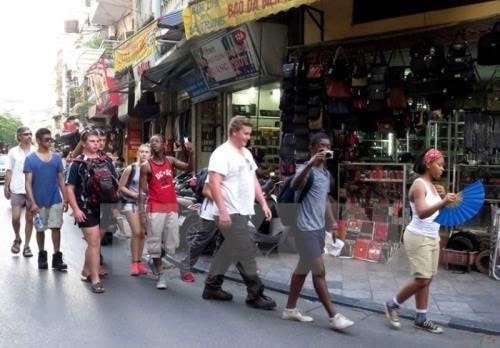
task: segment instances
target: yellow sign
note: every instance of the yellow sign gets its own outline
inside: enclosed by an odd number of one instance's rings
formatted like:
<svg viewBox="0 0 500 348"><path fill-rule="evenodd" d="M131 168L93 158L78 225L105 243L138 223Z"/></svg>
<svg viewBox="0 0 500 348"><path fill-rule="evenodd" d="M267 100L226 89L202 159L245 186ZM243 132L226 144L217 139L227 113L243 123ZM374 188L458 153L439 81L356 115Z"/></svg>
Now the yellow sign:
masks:
<svg viewBox="0 0 500 348"><path fill-rule="evenodd" d="M283 11L306 4L310 4L319 0L206 0L187 7L183 12L183 16L186 38L188 39L193 36L205 34L228 27L236 26L240 24L261 18Z"/></svg>
<svg viewBox="0 0 500 348"><path fill-rule="evenodd" d="M152 54L156 52L156 43L157 21L154 21L145 27L114 50L114 68L117 72L133 65Z"/></svg>

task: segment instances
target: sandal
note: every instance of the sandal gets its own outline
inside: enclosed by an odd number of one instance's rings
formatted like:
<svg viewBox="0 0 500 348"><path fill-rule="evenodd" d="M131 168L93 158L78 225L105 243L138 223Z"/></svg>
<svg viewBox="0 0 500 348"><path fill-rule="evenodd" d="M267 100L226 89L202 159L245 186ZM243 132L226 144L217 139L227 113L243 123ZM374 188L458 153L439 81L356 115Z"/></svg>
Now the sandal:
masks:
<svg viewBox="0 0 500 348"><path fill-rule="evenodd" d="M90 274L86 275L85 275L81 273L80 276L80 280L84 282L89 282L90 284L91 280Z"/></svg>
<svg viewBox="0 0 500 348"><path fill-rule="evenodd" d="M20 239L15 239L11 248L11 252L15 254L18 254L20 251L20 246L22 242L22 240Z"/></svg>
<svg viewBox="0 0 500 348"><path fill-rule="evenodd" d="M33 255L31 250L29 246L26 246L23 250L23 256L26 257L32 257Z"/></svg>
<svg viewBox="0 0 500 348"><path fill-rule="evenodd" d="M103 287L102 283L98 282L91 285L90 288L93 293L103 293L105 292L105 288Z"/></svg>

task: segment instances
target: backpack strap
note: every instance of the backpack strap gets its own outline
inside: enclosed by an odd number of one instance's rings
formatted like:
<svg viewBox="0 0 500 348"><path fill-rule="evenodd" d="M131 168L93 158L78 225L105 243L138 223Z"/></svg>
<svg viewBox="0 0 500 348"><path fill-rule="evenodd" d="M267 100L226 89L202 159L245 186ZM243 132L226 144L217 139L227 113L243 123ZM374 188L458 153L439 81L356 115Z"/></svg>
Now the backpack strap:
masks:
<svg viewBox="0 0 500 348"><path fill-rule="evenodd" d="M302 190L299 195L297 202L298 203L302 202L303 200L309 192L314 182L314 177L309 172L307 180Z"/></svg>
<svg viewBox="0 0 500 348"><path fill-rule="evenodd" d="M128 188L132 181L135 175L136 171L137 164L136 163L132 163L131 166L131 170L129 176L127 180L126 187Z"/></svg>

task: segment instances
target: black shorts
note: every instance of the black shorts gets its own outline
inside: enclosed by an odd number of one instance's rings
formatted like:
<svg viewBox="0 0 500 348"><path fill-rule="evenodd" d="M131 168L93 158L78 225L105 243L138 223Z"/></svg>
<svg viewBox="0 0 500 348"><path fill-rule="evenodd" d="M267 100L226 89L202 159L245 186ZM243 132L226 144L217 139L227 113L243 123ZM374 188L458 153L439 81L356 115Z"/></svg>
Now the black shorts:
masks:
<svg viewBox="0 0 500 348"><path fill-rule="evenodd" d="M88 228L92 227L97 226L100 224L100 212L85 212L86 218L86 220L84 222L78 223L79 228Z"/></svg>

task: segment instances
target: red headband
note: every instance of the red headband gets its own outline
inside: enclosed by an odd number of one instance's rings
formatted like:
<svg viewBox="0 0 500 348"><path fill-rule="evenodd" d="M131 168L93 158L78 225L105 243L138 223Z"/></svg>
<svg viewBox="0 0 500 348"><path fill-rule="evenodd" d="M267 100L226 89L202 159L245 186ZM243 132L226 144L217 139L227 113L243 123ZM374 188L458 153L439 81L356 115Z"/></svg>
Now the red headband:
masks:
<svg viewBox="0 0 500 348"><path fill-rule="evenodd" d="M426 164L426 165L435 161L441 158L443 158L443 154L440 151L433 148L432 148L425 153L423 160L424 164Z"/></svg>

